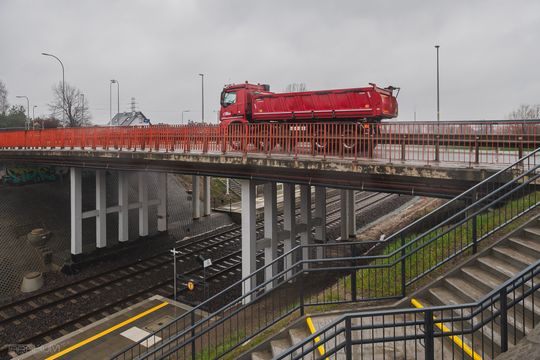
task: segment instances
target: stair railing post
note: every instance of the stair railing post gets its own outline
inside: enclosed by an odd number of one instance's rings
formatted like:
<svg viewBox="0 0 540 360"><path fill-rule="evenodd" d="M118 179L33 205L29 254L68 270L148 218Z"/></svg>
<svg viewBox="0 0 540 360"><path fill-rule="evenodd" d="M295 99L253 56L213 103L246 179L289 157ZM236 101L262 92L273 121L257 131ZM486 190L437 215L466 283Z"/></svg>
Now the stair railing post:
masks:
<svg viewBox="0 0 540 360"><path fill-rule="evenodd" d="M303 277L303 270L299 270L302 272L299 275L299 284L300 310L300 315L303 316L304 316L305 313L304 308L304 282L302 278L300 278L300 275Z"/></svg>
<svg viewBox="0 0 540 360"><path fill-rule="evenodd" d="M405 297L406 295L406 257L405 240L403 232L400 233L401 256L400 265L401 263L401 284L402 296Z"/></svg>
<svg viewBox="0 0 540 360"><path fill-rule="evenodd" d="M508 309L506 287L503 287L499 293L500 309L500 314L501 320L500 318L501 338L501 352L506 352L508 349L508 320L507 313Z"/></svg>
<svg viewBox="0 0 540 360"><path fill-rule="evenodd" d="M345 347L346 355L346 359L352 359L352 325L351 318L352 317L348 316L345 319L345 333L346 343Z"/></svg>
<svg viewBox="0 0 540 360"><path fill-rule="evenodd" d="M472 248L473 254L476 254L478 249L478 244L477 223L477 216L476 214L472 216L472 244L473 244ZM471 203L473 204L476 202L477 198L477 192L473 191L472 195L472 199ZM474 207L470 210L475 213L475 208Z"/></svg>
<svg viewBox="0 0 540 360"><path fill-rule="evenodd" d="M192 339L191 346L191 354L192 360L195 360L196 358L195 338L195 326L194 328L195 320L195 313L193 310L191 313L191 324L192 328L191 335Z"/></svg>
<svg viewBox="0 0 540 360"><path fill-rule="evenodd" d="M357 300L357 273L356 266L357 260L355 259L352 262L352 266L353 268L350 275L351 279L351 298L352 302L356 302ZM356 258L357 254L356 253L356 246L352 244L352 257Z"/></svg>
<svg viewBox="0 0 540 360"><path fill-rule="evenodd" d="M434 360L434 330L433 311L428 309L424 313L424 320L425 342L425 360Z"/></svg>

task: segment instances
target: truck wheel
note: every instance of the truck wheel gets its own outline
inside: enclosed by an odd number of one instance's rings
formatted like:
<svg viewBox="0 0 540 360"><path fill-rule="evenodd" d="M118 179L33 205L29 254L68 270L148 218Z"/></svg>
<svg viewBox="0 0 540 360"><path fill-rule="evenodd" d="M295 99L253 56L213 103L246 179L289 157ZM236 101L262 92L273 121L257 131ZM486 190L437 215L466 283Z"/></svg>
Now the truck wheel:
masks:
<svg viewBox="0 0 540 360"><path fill-rule="evenodd" d="M313 140L313 149L315 153L321 153L329 150L329 139L325 137L325 133L321 130L319 130L315 132Z"/></svg>
<svg viewBox="0 0 540 360"><path fill-rule="evenodd" d="M342 140L341 138L344 153L347 154L353 153L357 150L355 149L361 148L360 144L361 134L357 138L355 135L355 131L351 129L352 130L346 130L341 134Z"/></svg>

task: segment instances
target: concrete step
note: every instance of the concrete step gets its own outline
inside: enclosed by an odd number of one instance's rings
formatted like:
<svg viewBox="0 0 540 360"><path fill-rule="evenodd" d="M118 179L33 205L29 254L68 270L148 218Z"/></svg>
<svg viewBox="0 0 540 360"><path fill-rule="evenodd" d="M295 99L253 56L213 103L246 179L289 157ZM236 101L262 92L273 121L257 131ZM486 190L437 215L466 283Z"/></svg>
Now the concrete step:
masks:
<svg viewBox="0 0 540 360"><path fill-rule="evenodd" d="M535 257L525 252L519 251L509 246L505 245L501 245L493 247L492 252L494 255L510 263L511 263L521 271L523 269L536 261Z"/></svg>
<svg viewBox="0 0 540 360"><path fill-rule="evenodd" d="M532 240L540 241L540 226L536 225L531 225L533 226L528 226L523 229L523 235Z"/></svg>
<svg viewBox="0 0 540 360"><path fill-rule="evenodd" d="M289 335L291 339L292 344L295 345L301 342L305 339L311 335L311 334L307 328L293 328L289 330Z"/></svg>
<svg viewBox="0 0 540 360"><path fill-rule="evenodd" d="M469 266L465 266L462 268L460 273L463 277L463 278L472 283L477 287L481 289L486 293L490 292L504 282L504 279L499 276L494 275L492 272L484 270L482 266L475 262Z"/></svg>
<svg viewBox="0 0 540 360"><path fill-rule="evenodd" d="M272 340L270 343L272 355L274 357L278 356L280 354L291 347L293 345L290 340L289 338L284 338L282 339Z"/></svg>
<svg viewBox="0 0 540 360"><path fill-rule="evenodd" d="M467 302L476 302L490 291L485 291L481 288L476 287L475 284L462 277L453 276L445 279L444 286L459 293L459 296L467 300Z"/></svg>
<svg viewBox="0 0 540 360"><path fill-rule="evenodd" d="M270 360L273 358L272 353L268 350L263 350L259 351L255 351L251 353L251 360Z"/></svg>
<svg viewBox="0 0 540 360"><path fill-rule="evenodd" d="M517 267L510 263L504 259L504 260L499 257L494 256L494 254L487 255L477 258L477 261L483 269L501 278L502 281L505 281L510 278L514 276L522 270L522 268Z"/></svg>
<svg viewBox="0 0 540 360"><path fill-rule="evenodd" d="M511 245L518 244L529 249L533 251L535 257L540 258L540 241L534 240L524 236L518 236L516 237L512 237L508 239L508 240Z"/></svg>

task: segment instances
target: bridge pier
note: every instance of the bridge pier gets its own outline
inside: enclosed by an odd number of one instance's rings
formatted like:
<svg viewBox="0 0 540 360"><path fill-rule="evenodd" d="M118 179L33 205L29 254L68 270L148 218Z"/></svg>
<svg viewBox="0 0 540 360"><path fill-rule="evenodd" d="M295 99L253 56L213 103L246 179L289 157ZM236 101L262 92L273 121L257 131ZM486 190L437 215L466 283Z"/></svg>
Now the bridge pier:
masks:
<svg viewBox="0 0 540 360"><path fill-rule="evenodd" d="M124 171L119 171L118 176L118 240L120 243L125 242L129 240L129 198L129 173Z"/></svg>
<svg viewBox="0 0 540 360"><path fill-rule="evenodd" d="M207 176L203 176L203 216L209 216L211 213L211 177Z"/></svg>
<svg viewBox="0 0 540 360"><path fill-rule="evenodd" d="M70 167L70 186L71 226L71 252L74 256L82 253L82 177L82 172L80 168Z"/></svg>
<svg viewBox="0 0 540 360"><path fill-rule="evenodd" d="M311 205L312 201L311 194L311 186L307 185L300 185L300 221L301 223L299 227L301 228L300 233L300 243L302 246L306 246L312 244L312 218ZM308 260L310 253L310 249L306 247L302 248L302 260ZM302 268L307 269L308 268L308 264L304 263Z"/></svg>
<svg viewBox="0 0 540 360"><path fill-rule="evenodd" d="M107 236L106 232L107 222L107 215L106 192L106 174L105 170L96 170L95 176L96 182L96 226L96 248L103 248L107 246Z"/></svg>
<svg viewBox="0 0 540 360"><path fill-rule="evenodd" d="M198 219L201 217L200 206L200 187L199 176L193 174L192 179L192 214L193 219Z"/></svg>
<svg viewBox="0 0 540 360"><path fill-rule="evenodd" d="M242 278L246 278L256 270L256 200L255 181L243 179L240 180L241 188L241 203L242 207L241 220L242 225L241 230L242 269ZM256 284L254 279L243 283L242 294L248 294ZM245 304L251 301L251 294L244 299Z"/></svg>
<svg viewBox="0 0 540 360"><path fill-rule="evenodd" d="M275 182L269 182L264 184L264 240L263 238L264 245L264 263L265 267L277 258L278 238L277 213L277 187ZM266 267L265 274L265 281L270 280L277 271L277 266ZM268 283L266 286L266 290L270 290L274 284Z"/></svg>
<svg viewBox="0 0 540 360"><path fill-rule="evenodd" d="M293 247L296 238L297 228L295 213L295 198L296 190L295 192L296 185L288 183L283 183L283 210L284 214L283 221L283 240L284 254L288 253ZM295 254L291 253L290 255L284 257L284 268L290 268L293 262L293 258ZM288 280L293 275L291 271L285 272L285 280Z"/></svg>
<svg viewBox="0 0 540 360"><path fill-rule="evenodd" d="M158 182L157 195L158 199L157 212L157 230L160 232L167 232L167 199L168 195L167 186L167 173L158 173Z"/></svg>
<svg viewBox="0 0 540 360"><path fill-rule="evenodd" d="M139 213L139 236L144 237L149 236L149 231L148 224L149 226L148 209L149 205L148 200L148 174L143 172L138 172L138 199L140 204Z"/></svg>
<svg viewBox="0 0 540 360"><path fill-rule="evenodd" d="M355 204L355 195L354 190L341 190L340 197L341 233L341 240L346 241L356 236L356 227Z"/></svg>

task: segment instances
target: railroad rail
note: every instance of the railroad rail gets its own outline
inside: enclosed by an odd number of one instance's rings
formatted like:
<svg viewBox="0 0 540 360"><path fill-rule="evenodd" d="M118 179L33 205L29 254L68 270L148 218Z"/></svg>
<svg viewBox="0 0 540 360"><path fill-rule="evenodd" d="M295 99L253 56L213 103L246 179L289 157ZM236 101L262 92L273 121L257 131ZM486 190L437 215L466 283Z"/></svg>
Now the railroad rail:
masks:
<svg viewBox="0 0 540 360"><path fill-rule="evenodd" d="M157 294L167 297L173 297L171 269L171 258L166 250L143 260L123 265L111 270L30 296L0 307L0 326L5 334L19 328L16 333L22 335L12 342L22 344L41 344L63 335L70 329L74 330L123 307ZM205 253L219 254L220 256L213 259L213 266L206 274L206 280L212 282L219 280L212 292L218 291L240 278L241 253L239 246L241 237L239 225L225 227L202 235L195 235L187 241L177 241L177 248L182 253L176 258L186 270L178 276L202 278L202 268L195 259L195 255ZM134 279L141 281L147 277L152 279L151 284L143 284L134 290L122 292L121 298L113 299L106 297L109 301L104 304L95 304L88 310L70 317L62 317L62 321L56 322L52 320L43 328L37 325L29 330L26 325L39 317L35 315L50 313L56 308L64 308L72 304L83 305L91 295L117 288L130 289ZM359 211L393 195L361 192L357 194L356 204L362 204L356 209ZM328 196L327 207L329 208L327 226L333 226L339 222L339 195ZM257 225L257 236L262 237L263 223L259 221ZM191 300L195 301L201 294L196 292ZM262 261L262 252L258 252L257 261ZM0 350L0 355L6 351L5 347ZM20 326L24 327L27 331L21 331ZM282 222L282 214L277 220ZM282 245L277 252L282 253ZM177 293L182 293L186 289L182 289ZM299 215L298 207L295 216Z"/></svg>
<svg viewBox="0 0 540 360"><path fill-rule="evenodd" d="M29 149L62 149L173 152L194 154L203 153L228 154L232 155L263 154L267 156L305 156L319 158L335 157L356 160L362 159L406 162L411 161L430 163L435 161L466 164L509 164L539 146L540 119L516 121L428 122L334 123L313 123L285 124L277 123L255 124L233 124L225 128L218 125L161 125L141 127L98 127L53 129L22 131L4 131L0 137L0 149L8 150Z"/></svg>

